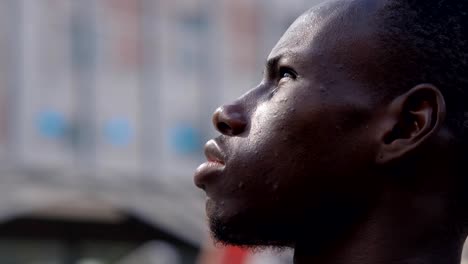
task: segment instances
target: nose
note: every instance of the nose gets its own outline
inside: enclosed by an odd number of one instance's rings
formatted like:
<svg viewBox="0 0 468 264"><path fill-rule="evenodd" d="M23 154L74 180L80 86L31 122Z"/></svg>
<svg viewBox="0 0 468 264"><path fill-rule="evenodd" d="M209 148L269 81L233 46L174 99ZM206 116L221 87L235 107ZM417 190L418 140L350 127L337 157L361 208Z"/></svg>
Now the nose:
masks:
<svg viewBox="0 0 468 264"><path fill-rule="evenodd" d="M229 105L225 105L219 108L214 112L213 119L213 123L216 129L223 134L229 136L235 136L241 134L245 131L247 124L247 119L243 110L241 106L236 104L236 105L233 104Z"/></svg>

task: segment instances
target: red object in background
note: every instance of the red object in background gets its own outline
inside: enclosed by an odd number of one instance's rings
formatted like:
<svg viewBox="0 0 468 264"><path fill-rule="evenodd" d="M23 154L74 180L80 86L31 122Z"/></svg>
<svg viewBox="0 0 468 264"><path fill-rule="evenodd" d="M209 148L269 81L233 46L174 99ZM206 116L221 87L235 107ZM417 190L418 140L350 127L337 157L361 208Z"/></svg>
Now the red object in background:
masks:
<svg viewBox="0 0 468 264"><path fill-rule="evenodd" d="M244 264L246 259L249 254L247 250L241 248L228 246L224 250L223 255L221 260L221 264Z"/></svg>

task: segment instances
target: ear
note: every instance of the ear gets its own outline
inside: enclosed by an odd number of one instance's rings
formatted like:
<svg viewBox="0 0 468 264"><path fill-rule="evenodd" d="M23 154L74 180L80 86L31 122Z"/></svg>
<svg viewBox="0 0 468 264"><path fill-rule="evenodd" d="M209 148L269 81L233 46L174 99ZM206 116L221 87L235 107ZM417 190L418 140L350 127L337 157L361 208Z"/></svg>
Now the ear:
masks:
<svg viewBox="0 0 468 264"><path fill-rule="evenodd" d="M385 164L401 158L412 151L425 142L433 135L438 132L445 118L446 110L445 101L443 96L439 90L434 86L429 84L420 84L409 91L393 100L385 111L379 133L378 131L380 146L376 159L377 164Z"/></svg>

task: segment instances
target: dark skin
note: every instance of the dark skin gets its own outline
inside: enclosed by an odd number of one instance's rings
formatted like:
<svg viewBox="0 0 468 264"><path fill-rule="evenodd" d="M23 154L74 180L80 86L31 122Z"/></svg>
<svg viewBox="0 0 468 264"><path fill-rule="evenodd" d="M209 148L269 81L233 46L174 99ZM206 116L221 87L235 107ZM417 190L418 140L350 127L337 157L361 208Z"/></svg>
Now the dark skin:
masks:
<svg viewBox="0 0 468 264"><path fill-rule="evenodd" d="M388 1L357 0L328 3L306 13L295 21L269 55L262 82L238 99L217 109L213 117L214 125L222 135L208 142L205 151L208 161L197 169L194 182L207 193L207 212L214 237L222 243L251 247L262 246L285 246L295 248L295 264L314 263L322 264L333 263L459 263L461 251L466 234L462 230L459 214L452 204L451 195L456 191L453 163L457 154L449 143L453 136L444 124L446 109L444 97L435 85L428 83L421 83L390 99L380 95L385 93L368 84L367 78L376 78L375 70L383 53L375 41L377 13Z"/></svg>

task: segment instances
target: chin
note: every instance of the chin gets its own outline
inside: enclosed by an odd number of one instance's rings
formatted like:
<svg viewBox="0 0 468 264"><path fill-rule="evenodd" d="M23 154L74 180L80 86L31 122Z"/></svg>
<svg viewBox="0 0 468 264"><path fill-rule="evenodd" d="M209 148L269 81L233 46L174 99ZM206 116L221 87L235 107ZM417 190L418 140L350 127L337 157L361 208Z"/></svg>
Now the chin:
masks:
<svg viewBox="0 0 468 264"><path fill-rule="evenodd" d="M207 211L210 229L215 242L224 245L228 245L252 248L260 248L269 247L280 248L291 247L294 243L294 234L296 233L291 226L295 226L277 220L283 218L279 216L275 217L263 217L258 214L258 210L246 210L233 214L229 214L225 208L222 209L209 202L207 205ZM249 213L249 211L255 211L255 213Z"/></svg>
<svg viewBox="0 0 468 264"><path fill-rule="evenodd" d="M256 250L257 249L272 248L280 250L286 248L294 248L297 243L301 241L315 249L308 252L312 255L319 254L347 234L356 220L356 212L345 210L339 213L329 209L323 210L311 210L306 213L299 214L294 211L288 210L283 207L276 207L276 210L265 209L269 207L243 207L242 210L228 210L234 208L227 204L219 205L212 201L207 203L207 210L210 229L215 242L222 245L229 245L243 247Z"/></svg>

